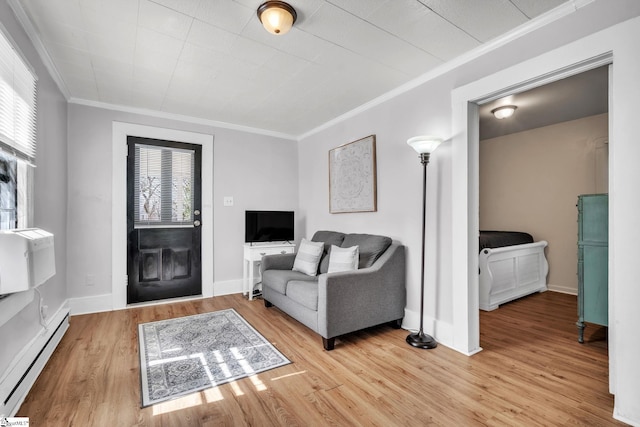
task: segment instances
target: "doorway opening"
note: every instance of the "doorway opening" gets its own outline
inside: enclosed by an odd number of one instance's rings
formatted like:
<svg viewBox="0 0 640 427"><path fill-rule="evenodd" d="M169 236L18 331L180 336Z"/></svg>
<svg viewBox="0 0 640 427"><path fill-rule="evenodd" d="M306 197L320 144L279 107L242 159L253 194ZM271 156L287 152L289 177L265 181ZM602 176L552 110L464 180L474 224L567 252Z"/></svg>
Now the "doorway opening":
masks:
<svg viewBox="0 0 640 427"><path fill-rule="evenodd" d="M451 213L453 226L451 236L453 260L460 266L452 271L453 317L453 347L465 354L472 355L482 350L480 346L479 313L479 261L478 257L479 249L479 110L481 105L598 67L613 64L612 51L604 51L586 59L578 54L568 54L561 58L536 58L454 90L452 94L453 115L452 132L452 208ZM609 125L612 121L612 116L610 112Z"/></svg>
<svg viewBox="0 0 640 427"><path fill-rule="evenodd" d="M491 109L495 102L506 98L510 101L519 94L557 82L561 80L600 68L606 70L607 104L608 111L612 57L608 53L530 80L469 101L468 116L468 151L469 179L470 183L468 197L470 208L469 212L476 212L476 215L468 217L469 223L468 245L476 255L478 251L478 237L480 228L480 116L482 108ZM479 316L469 316L470 343L475 343L477 351L481 350ZM478 297L473 291L478 289L478 277L470 274L469 279L470 310L478 311ZM469 271L478 271L478 261L476 257L472 257L470 249L469 266ZM604 137L599 135L591 139L594 144L608 142L608 134ZM608 181L601 179L599 184L594 185L602 190L603 186L608 187ZM611 123L611 116L606 116L606 122ZM608 156L606 156L607 170L608 175ZM597 170L593 175L598 175ZM594 147L596 152L598 147Z"/></svg>
<svg viewBox="0 0 640 427"><path fill-rule="evenodd" d="M480 309L485 311L544 289L574 295L578 295L577 256L577 199L582 194L603 194L608 192L608 65L604 65L479 105L479 204L480 256ZM498 119L490 113L502 105L513 105L517 108L512 118ZM535 251L534 245L540 245L543 252ZM576 317L576 309L571 309L571 317Z"/></svg>

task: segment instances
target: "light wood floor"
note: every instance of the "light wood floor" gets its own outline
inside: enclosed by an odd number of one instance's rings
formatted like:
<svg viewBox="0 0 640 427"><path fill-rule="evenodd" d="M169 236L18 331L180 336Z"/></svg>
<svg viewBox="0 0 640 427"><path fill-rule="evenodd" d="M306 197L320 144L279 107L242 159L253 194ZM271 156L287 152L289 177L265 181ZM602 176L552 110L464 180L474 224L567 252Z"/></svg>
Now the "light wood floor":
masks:
<svg viewBox="0 0 640 427"><path fill-rule="evenodd" d="M491 313L481 312L481 345L485 350L469 358L441 345L433 350L414 349L405 343L406 331L381 326L336 340L335 351L325 352L319 336L276 309L265 309L262 300L248 301L239 295L72 317L69 330L18 412L18 416L28 416L32 426L212 426L216 425L289 426L349 426L353 425L402 426L442 425L449 426L624 425L612 419L613 399L608 392L608 360L605 329L589 325L585 333L585 345L577 343L576 316L576 297L547 291L510 303ZM137 330L138 323L206 312L233 307L294 363L229 384L141 410Z"/></svg>

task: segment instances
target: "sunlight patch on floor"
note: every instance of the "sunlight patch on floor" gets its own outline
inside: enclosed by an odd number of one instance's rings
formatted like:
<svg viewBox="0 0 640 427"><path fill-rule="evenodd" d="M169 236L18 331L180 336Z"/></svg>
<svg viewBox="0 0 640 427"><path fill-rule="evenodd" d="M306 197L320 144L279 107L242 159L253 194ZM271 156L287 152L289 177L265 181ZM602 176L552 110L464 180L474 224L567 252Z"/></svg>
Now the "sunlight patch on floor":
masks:
<svg viewBox="0 0 640 427"><path fill-rule="evenodd" d="M167 349L162 351L162 353L178 352L182 351L182 347L175 347L177 348Z"/></svg>
<svg viewBox="0 0 640 427"><path fill-rule="evenodd" d="M206 359L202 353L198 353L187 356L178 356L148 362L152 366L189 359L198 359L214 387L179 398L153 405L153 415L160 415L207 403L211 403L220 401L224 399L220 388L216 386L210 368L207 364ZM258 392L267 390L267 387L258 375L254 375L255 371L251 365L237 348L231 348L230 351L233 356L238 362ZM221 351L214 351L213 354L219 367L227 377L231 377L231 373ZM228 383L236 396L242 396L245 394L236 380ZM271 381L275 381L292 376L306 373L306 370L274 378Z"/></svg>
<svg viewBox="0 0 640 427"><path fill-rule="evenodd" d="M153 410L153 416L160 415L188 408L197 406L203 404L201 393L197 392L186 396L165 402L159 403L152 406Z"/></svg>
<svg viewBox="0 0 640 427"><path fill-rule="evenodd" d="M259 377L260 376L254 375L256 376L250 376L249 378L258 392L263 391L265 391L267 388Z"/></svg>
<svg viewBox="0 0 640 427"><path fill-rule="evenodd" d="M237 383L237 381L234 381L229 383L233 391L236 396L240 396L244 395L244 392L242 391Z"/></svg>
<svg viewBox="0 0 640 427"><path fill-rule="evenodd" d="M224 400L224 398L221 391L219 387L213 387L215 388L208 389L203 391L203 393L207 402L207 403L211 403L220 401Z"/></svg>
<svg viewBox="0 0 640 427"><path fill-rule="evenodd" d="M297 375L305 374L308 371L304 370L306 371L301 371L285 375L277 377L271 379L271 381L277 381L289 377Z"/></svg>

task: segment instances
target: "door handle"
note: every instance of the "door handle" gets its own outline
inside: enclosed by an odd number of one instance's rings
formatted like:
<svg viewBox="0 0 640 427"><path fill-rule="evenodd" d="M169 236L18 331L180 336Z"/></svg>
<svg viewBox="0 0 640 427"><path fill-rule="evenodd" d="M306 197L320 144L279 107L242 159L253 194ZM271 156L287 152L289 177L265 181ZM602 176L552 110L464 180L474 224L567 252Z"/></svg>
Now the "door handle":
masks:
<svg viewBox="0 0 640 427"><path fill-rule="evenodd" d="M193 223L194 227L199 227L201 224L202 223L198 220L195 220Z"/></svg>

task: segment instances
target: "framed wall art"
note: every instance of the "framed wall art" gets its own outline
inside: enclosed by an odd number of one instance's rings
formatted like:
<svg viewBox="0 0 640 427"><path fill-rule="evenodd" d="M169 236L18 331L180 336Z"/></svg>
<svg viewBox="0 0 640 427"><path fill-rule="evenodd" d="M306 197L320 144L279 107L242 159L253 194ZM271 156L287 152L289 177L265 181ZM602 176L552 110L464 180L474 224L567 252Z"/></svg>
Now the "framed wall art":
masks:
<svg viewBox="0 0 640 427"><path fill-rule="evenodd" d="M330 213L369 212L377 211L376 155L375 135L371 135L356 141L342 145L329 151L329 185Z"/></svg>

